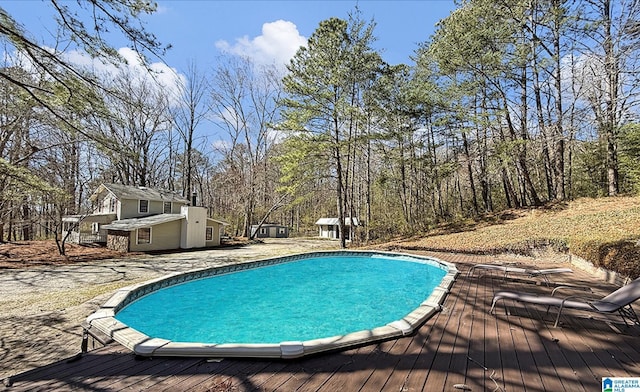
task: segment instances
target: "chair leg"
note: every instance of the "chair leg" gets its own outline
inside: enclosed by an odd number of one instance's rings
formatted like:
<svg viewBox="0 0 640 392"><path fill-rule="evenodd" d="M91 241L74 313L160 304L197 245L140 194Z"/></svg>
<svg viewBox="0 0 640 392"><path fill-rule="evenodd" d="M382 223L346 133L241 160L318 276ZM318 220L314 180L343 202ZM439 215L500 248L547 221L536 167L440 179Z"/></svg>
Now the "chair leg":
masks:
<svg viewBox="0 0 640 392"><path fill-rule="evenodd" d="M628 306L620 308L618 311L624 322L627 327L630 325L627 322L627 317L633 324L637 325L640 325L640 321L636 313L631 305L629 304Z"/></svg>
<svg viewBox="0 0 640 392"><path fill-rule="evenodd" d="M563 308L562 304L559 308L557 316L554 324L554 328L556 328L558 327L559 321Z"/></svg>
<svg viewBox="0 0 640 392"><path fill-rule="evenodd" d="M636 325L640 325L640 320L638 317L631 304L628 305L629 310L629 314L631 315L632 320Z"/></svg>

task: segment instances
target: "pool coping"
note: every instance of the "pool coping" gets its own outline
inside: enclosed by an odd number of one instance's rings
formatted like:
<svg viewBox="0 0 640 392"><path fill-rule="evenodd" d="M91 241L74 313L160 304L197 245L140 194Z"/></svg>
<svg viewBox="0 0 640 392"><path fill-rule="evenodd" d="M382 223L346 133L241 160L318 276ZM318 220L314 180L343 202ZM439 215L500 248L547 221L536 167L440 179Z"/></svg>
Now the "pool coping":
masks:
<svg viewBox="0 0 640 392"><path fill-rule="evenodd" d="M86 319L85 330L96 329L140 356L165 356L221 358L228 357L275 358L292 359L328 351L334 351L370 343L410 335L436 313L441 310L441 306L459 272L455 265L435 258L403 253L376 251L337 250L339 251L320 251L268 258L219 267L213 267L172 274L117 290L100 308ZM359 256L381 255L387 257L411 257L445 270L446 274L430 295L414 310L401 319L370 330L364 330L343 335L304 341L290 341L273 344L238 344L234 343L212 344L177 342L149 336L130 327L115 318L115 314L126 305L156 290L189 281L255 268L284 263L312 257L330 256L335 254Z"/></svg>

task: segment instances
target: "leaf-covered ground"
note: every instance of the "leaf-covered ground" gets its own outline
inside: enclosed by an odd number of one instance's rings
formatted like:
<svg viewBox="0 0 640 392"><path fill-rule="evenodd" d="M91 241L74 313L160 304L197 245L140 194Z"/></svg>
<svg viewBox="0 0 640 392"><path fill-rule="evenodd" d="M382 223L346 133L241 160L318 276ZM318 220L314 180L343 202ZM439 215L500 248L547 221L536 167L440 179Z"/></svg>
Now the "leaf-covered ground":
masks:
<svg viewBox="0 0 640 392"><path fill-rule="evenodd" d="M640 276L640 196L623 197L591 199L586 198L539 208L511 210L485 216L481 219L444 225L424 236L393 241L376 247L433 250L472 253L513 253L529 255L545 247L560 252L570 252L595 264L631 277ZM0 268L19 268L37 265L74 263L95 260L125 257L129 255L104 248L67 244L67 256L59 256L54 240L21 242L0 244Z"/></svg>
<svg viewBox="0 0 640 392"><path fill-rule="evenodd" d="M66 264L97 260L124 257L123 253L114 251L98 246L83 246L67 243L65 247L66 252L66 256L60 255L54 240L42 240L40 241L23 241L0 244L0 268L21 268L39 265L47 265Z"/></svg>
<svg viewBox="0 0 640 392"><path fill-rule="evenodd" d="M521 254L530 254L542 248L550 248L556 251L572 253L600 266L634 277L640 276L640 196L594 199L579 199L571 202L551 205L544 208L513 210L486 216L479 220L445 225L426 236L396 241L385 245L390 247L475 253L498 253L511 252Z"/></svg>

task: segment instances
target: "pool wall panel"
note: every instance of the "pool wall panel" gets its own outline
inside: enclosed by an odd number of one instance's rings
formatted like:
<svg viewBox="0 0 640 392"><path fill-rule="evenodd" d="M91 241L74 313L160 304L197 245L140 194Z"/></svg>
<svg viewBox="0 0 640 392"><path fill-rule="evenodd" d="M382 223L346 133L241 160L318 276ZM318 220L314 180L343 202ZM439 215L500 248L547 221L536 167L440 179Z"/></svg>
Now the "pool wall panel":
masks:
<svg viewBox="0 0 640 392"><path fill-rule="evenodd" d="M459 272L454 264L445 262L432 258L407 254L367 251L326 251L300 254L241 263L222 267L215 267L174 274L120 289L97 311L86 319L85 331L90 334L93 328L115 340L138 355L147 356L222 357L281 358L296 358L328 351L334 351L365 344L410 335L428 319L438 312ZM273 265L315 257L338 256L375 256L417 260L445 270L446 274L428 298L417 308L401 319L382 326L341 336L336 336L299 342L282 342L278 344L211 344L174 342L164 339L150 337L122 323L114 317L117 312L134 301L157 290L190 281L255 268Z"/></svg>

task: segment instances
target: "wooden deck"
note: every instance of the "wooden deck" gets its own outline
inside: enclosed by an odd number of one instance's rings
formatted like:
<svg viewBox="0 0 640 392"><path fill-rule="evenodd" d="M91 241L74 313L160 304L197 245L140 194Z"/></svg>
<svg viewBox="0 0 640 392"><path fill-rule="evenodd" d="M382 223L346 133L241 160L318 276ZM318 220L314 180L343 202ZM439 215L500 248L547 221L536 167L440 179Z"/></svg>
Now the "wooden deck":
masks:
<svg viewBox="0 0 640 392"><path fill-rule="evenodd" d="M580 312L567 311L563 316L561 328L552 328L555 310L545 317L545 310L535 306L526 306L509 301L499 305L495 316L488 313L494 291L505 289L550 292L549 288L530 279L504 279L500 273L489 272L479 277L467 278L466 273L472 264L495 261L490 257L444 254L433 254L438 257L456 263L461 272L444 304L444 309L423 326L412 336L299 360L222 360L159 358L137 358L117 343L92 351L74 361L62 361L14 376L8 391L62 390L113 391L125 390L184 391L444 391L466 390L459 383L474 391L601 391L601 377L640 377L640 326L627 327L617 316L603 317ZM588 274L577 272L552 278L592 289L599 295L616 288L593 280Z"/></svg>

